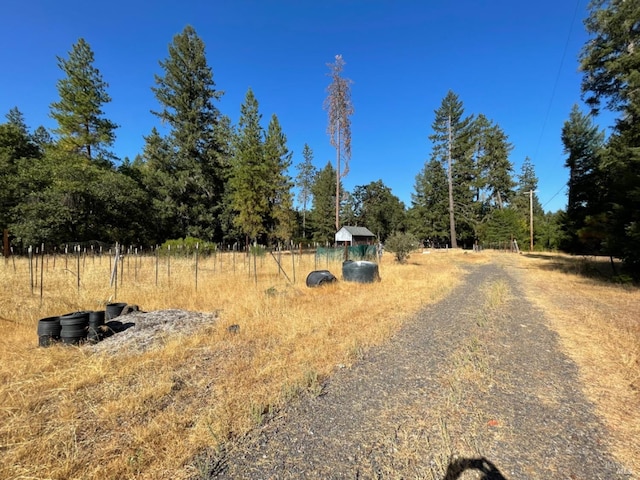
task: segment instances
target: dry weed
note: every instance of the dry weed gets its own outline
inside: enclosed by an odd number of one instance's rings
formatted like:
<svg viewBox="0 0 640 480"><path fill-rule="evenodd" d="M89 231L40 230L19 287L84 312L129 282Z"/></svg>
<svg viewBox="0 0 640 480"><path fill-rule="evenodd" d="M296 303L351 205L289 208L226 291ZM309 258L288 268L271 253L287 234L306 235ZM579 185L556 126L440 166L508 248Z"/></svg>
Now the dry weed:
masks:
<svg viewBox="0 0 640 480"><path fill-rule="evenodd" d="M559 335L563 348L579 367L584 393L595 405L599 416L604 419L615 440L611 448L613 454L632 471L640 472L640 461L637 454L640 450L640 344L640 291L634 287L613 284L604 280L603 272L611 268L608 259L595 259L577 258L560 255L537 255L532 257L521 256L514 265L522 275L528 298L546 312L552 327Z"/></svg>
<svg viewBox="0 0 640 480"><path fill-rule="evenodd" d="M347 365L356 360L363 350L385 340L399 328L405 318L426 304L439 300L460 281L459 263L477 261L482 257L452 252L412 256L410 265L397 265L386 255L380 266L381 282L372 284L339 283L320 288L306 288L303 280L311 270L327 268L308 256L282 257L283 267L292 280L295 265L296 283L289 283L270 257L257 258L255 272L247 256L227 254L200 260L197 276L193 259L171 260L132 256L125 260L116 288L109 285L111 263L107 256L81 259L78 285L77 259L45 257L44 272L35 276L33 294L27 261L20 258L0 266L2 284L0 354L0 478L82 478L183 478L195 472L189 465L197 453L243 433L304 390L319 393L322 382L338 365ZM82 347L37 348L37 319L78 310L96 310L115 300L138 304L142 310L177 309L218 313L218 320L195 334L167 337L159 349L115 355L92 353ZM339 277L341 264L335 262L328 267ZM229 325L239 325L238 334L228 332Z"/></svg>

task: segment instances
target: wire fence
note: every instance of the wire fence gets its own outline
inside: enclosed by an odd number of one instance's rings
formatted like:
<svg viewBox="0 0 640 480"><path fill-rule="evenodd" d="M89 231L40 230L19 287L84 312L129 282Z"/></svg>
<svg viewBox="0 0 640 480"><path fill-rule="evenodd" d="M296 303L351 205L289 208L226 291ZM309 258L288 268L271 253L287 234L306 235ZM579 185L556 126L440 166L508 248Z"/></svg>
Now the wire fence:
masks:
<svg viewBox="0 0 640 480"><path fill-rule="evenodd" d="M196 244L190 247L181 246L151 247L112 245L95 242L82 243L78 242L48 248L45 244L27 247L17 252L11 249L11 255L4 258L4 267L9 281L26 282L31 295L38 295L43 299L48 278L56 272L72 276L78 293L90 283L84 281L88 275L101 277L100 283L109 285L114 301L125 283L152 285L159 288L170 288L174 282L185 282L185 277L190 278L193 290L197 292L201 285L203 277L244 275L253 284L280 279L294 285L302 282L311 271L321 269L339 269L344 260L365 260L378 261L380 253L375 246L360 246L333 248L304 248L300 245L286 249L282 248L269 249L261 246L254 246L245 251L238 251L231 246L225 249L212 248L202 249Z"/></svg>

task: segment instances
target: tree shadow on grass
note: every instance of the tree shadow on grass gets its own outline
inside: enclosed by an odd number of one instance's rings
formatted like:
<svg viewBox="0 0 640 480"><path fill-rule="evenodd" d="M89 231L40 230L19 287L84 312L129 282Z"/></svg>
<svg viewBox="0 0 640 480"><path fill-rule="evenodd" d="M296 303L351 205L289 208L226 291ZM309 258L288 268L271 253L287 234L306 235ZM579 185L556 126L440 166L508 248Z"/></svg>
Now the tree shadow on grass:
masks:
<svg viewBox="0 0 640 480"><path fill-rule="evenodd" d="M624 283L632 284L631 277L625 274L622 263L618 260L603 256L584 255L580 256L573 256L561 254L547 254L525 253L523 256L530 259L543 260L545 263L538 263L539 269L550 271L556 271L568 274L581 276L588 279L607 284L616 283Z"/></svg>
<svg viewBox="0 0 640 480"><path fill-rule="evenodd" d="M459 458L451 460L447 468L445 475L442 480L458 480L464 472L468 470L476 470L482 473L481 480L507 480L493 463L483 457L481 458Z"/></svg>

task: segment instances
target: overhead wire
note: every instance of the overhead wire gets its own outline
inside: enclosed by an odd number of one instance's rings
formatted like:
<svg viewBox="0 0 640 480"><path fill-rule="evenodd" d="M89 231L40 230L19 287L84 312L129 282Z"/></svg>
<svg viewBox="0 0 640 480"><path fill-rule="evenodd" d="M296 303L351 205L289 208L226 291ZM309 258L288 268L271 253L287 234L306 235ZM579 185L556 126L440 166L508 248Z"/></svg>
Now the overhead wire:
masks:
<svg viewBox="0 0 640 480"><path fill-rule="evenodd" d="M582 0L576 0L573 17L570 25L569 32L566 39L560 64L556 76L549 102L536 148L534 158L537 158L544 134L553 102L554 101L557 88L564 64L570 40L573 32L573 28L576 20L581 1ZM556 197L566 186L566 184L544 204L543 207Z"/></svg>

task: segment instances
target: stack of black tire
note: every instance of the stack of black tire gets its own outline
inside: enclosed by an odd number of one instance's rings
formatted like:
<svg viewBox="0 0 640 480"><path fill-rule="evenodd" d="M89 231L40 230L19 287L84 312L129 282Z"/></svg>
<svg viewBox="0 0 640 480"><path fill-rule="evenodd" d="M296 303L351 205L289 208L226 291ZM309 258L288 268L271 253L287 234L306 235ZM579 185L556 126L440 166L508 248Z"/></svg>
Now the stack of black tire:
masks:
<svg viewBox="0 0 640 480"><path fill-rule="evenodd" d="M78 345L87 341L93 343L97 343L103 339L104 333L105 317L110 320L119 316L127 304L125 303L113 303L106 306L106 310L96 311L79 311L63 315L44 318L39 320L37 330L39 341L39 346L43 347L47 347L59 342L69 345Z"/></svg>

